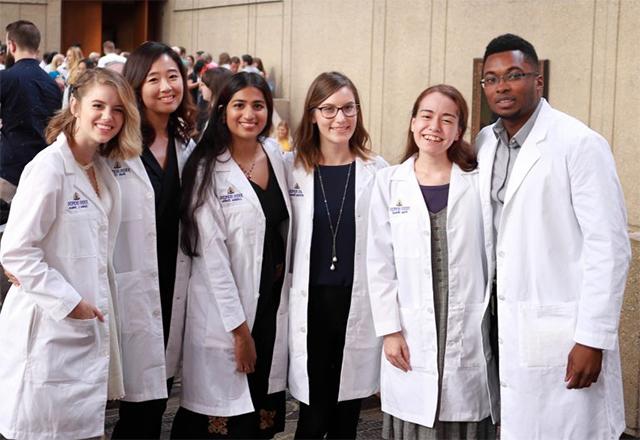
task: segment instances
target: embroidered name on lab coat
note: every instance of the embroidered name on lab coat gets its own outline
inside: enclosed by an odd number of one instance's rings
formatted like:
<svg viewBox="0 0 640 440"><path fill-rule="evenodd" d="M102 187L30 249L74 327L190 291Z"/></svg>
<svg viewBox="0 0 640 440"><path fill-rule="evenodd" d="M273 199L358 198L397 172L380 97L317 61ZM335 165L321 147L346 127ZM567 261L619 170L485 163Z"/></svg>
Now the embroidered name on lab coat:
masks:
<svg viewBox="0 0 640 440"><path fill-rule="evenodd" d="M227 192L219 196L220 202L224 204L234 202L238 202L243 200L243 197L242 193L239 193L235 192L234 188L230 186L227 190Z"/></svg>
<svg viewBox="0 0 640 440"><path fill-rule="evenodd" d="M408 213L410 210L410 206L404 206L401 201L402 200L398 199L394 206L390 207L390 213L393 215L399 215Z"/></svg>
<svg viewBox="0 0 640 440"><path fill-rule="evenodd" d="M79 193L75 192L72 200L68 200L67 203L67 210L72 211L83 209L85 209L89 207L89 201L86 199L81 199Z"/></svg>
<svg viewBox="0 0 640 440"><path fill-rule="evenodd" d="M298 183L296 183L293 188L289 188L289 196L292 197L304 197L304 194L300 187Z"/></svg>
<svg viewBox="0 0 640 440"><path fill-rule="evenodd" d="M123 167L117 160L112 169L112 170L114 177L123 177L127 175L131 170L128 166Z"/></svg>

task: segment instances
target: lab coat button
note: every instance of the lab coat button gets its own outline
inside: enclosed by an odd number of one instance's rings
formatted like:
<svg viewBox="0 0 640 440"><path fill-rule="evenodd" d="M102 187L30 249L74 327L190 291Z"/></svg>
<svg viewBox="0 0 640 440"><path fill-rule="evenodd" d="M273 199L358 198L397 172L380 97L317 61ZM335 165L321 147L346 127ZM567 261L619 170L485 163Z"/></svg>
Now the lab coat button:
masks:
<svg viewBox="0 0 640 440"><path fill-rule="evenodd" d="M501 346L503 343L503 339L499 337L498 340L498 342Z"/></svg>
<svg viewBox="0 0 640 440"><path fill-rule="evenodd" d="M154 310L153 312L153 316L157 318L161 315L161 314L160 310Z"/></svg>
<svg viewBox="0 0 640 440"><path fill-rule="evenodd" d="M504 301L505 299L504 295L498 295L498 298L500 301Z"/></svg>
<svg viewBox="0 0 640 440"><path fill-rule="evenodd" d="M499 256L497 257L503 258L505 254L504 251L499 251L497 255Z"/></svg>
<svg viewBox="0 0 640 440"><path fill-rule="evenodd" d="M308 296L307 295L307 291L305 290L301 290L301 295L304 297Z"/></svg>
<svg viewBox="0 0 640 440"><path fill-rule="evenodd" d="M503 381L500 381L500 386L503 388L507 388L507 384Z"/></svg>
<svg viewBox="0 0 640 440"><path fill-rule="evenodd" d="M151 192L150 192L146 193L147 200L148 199L154 198L153 197L153 193Z"/></svg>
<svg viewBox="0 0 640 440"><path fill-rule="evenodd" d="M433 312L433 308L429 307L427 309L427 313L432 314Z"/></svg>
<svg viewBox="0 0 640 440"><path fill-rule="evenodd" d="M304 326L300 328L300 332L302 333L306 333L306 329Z"/></svg>

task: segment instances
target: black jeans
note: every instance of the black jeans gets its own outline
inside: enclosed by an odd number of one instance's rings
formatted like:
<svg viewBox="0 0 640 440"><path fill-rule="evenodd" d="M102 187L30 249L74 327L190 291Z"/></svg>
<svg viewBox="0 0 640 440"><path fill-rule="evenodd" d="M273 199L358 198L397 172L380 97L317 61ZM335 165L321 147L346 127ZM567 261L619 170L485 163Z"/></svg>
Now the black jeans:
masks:
<svg viewBox="0 0 640 440"><path fill-rule="evenodd" d="M310 286L309 290L307 351L308 355L308 369L310 392L310 406L300 402L299 419L295 436L296 439L315 439L324 437L346 439L355 438L362 399L338 402L338 398L346 330L351 300L351 287L327 286Z"/></svg>

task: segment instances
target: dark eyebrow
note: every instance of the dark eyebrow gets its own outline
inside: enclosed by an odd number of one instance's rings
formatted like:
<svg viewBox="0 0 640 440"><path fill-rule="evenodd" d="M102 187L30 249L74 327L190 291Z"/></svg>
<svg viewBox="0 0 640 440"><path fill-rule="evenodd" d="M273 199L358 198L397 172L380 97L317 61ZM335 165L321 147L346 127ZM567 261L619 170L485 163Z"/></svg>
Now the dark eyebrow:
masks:
<svg viewBox="0 0 640 440"><path fill-rule="evenodd" d="M421 109L417 112L420 113L425 112L430 113L434 113L433 110L429 109ZM454 118L458 118L458 116L456 114L444 113L443 116L454 117Z"/></svg>

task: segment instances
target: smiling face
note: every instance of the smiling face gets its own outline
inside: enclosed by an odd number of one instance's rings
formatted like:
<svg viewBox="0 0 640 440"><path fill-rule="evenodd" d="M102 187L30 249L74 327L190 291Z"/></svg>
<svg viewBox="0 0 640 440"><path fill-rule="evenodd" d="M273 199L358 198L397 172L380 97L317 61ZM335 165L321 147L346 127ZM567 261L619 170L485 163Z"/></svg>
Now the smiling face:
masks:
<svg viewBox="0 0 640 440"><path fill-rule="evenodd" d="M178 108L182 101L184 92L183 87L183 80L178 66L168 55L163 54L151 65L141 89L142 100L147 112L163 115L167 115L173 113Z"/></svg>
<svg viewBox="0 0 640 440"><path fill-rule="evenodd" d="M232 142L252 140L256 140L258 136L263 130L267 124L268 111L264 95L260 90L254 87L245 87L234 94L226 107L225 114L226 124L232 137Z"/></svg>
<svg viewBox="0 0 640 440"><path fill-rule="evenodd" d="M341 108L356 105L356 100L354 94L350 88L345 86L341 88L319 104L315 110L313 110L312 121L317 125L320 137L320 141L321 147L330 145L349 148L349 141L355 132L357 123L357 113L351 116L346 116L342 110L338 111L336 115L332 118L325 118L319 108L332 107Z"/></svg>
<svg viewBox="0 0 640 440"><path fill-rule="evenodd" d="M454 142L460 138L460 131L459 118L460 112L455 102L450 98L439 92L433 92L423 97L419 104L416 116L411 119L411 130L420 155L438 156L445 155L447 150Z"/></svg>
<svg viewBox="0 0 640 440"><path fill-rule="evenodd" d="M484 92L490 109L507 123L513 127L514 133L527 121L536 108L542 93L543 83L542 77L532 75L510 82L503 79L493 86L484 86ZM483 76L492 75L499 77L513 72L520 73L527 73L536 72L538 66L532 66L520 50L495 53L489 56L484 63Z"/></svg>
<svg viewBox="0 0 640 440"><path fill-rule="evenodd" d="M72 97L70 101L70 111L76 118L74 140L78 145L96 147L109 141L119 133L124 123L124 106L115 88L108 85L96 84L89 89L80 100Z"/></svg>

